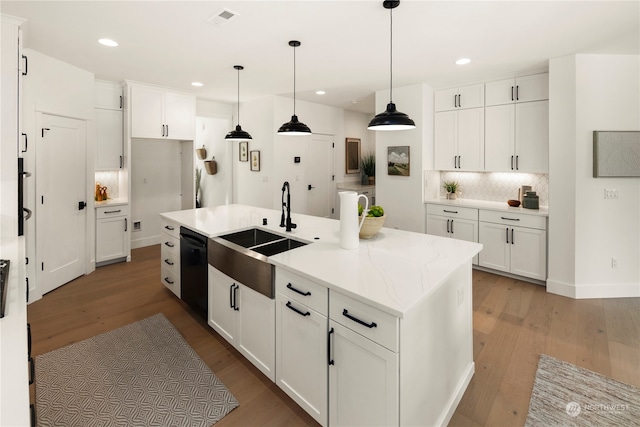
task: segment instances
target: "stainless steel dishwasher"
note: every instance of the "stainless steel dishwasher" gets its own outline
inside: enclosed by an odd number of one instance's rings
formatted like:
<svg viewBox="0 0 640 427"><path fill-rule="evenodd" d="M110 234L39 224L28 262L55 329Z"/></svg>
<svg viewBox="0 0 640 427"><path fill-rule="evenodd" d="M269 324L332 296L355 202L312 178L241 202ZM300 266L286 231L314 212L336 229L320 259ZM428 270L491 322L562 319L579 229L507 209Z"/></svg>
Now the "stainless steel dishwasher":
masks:
<svg viewBox="0 0 640 427"><path fill-rule="evenodd" d="M206 320L208 313L208 272L207 249L207 237L193 231L184 227L180 227L180 231L181 295L181 299L186 303L200 316Z"/></svg>

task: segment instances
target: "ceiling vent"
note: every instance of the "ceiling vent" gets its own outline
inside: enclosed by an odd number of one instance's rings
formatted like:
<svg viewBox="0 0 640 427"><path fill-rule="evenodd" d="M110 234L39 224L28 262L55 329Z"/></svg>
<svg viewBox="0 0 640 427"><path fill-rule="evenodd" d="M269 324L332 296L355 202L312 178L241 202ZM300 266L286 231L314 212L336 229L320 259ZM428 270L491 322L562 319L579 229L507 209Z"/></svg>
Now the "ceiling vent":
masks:
<svg viewBox="0 0 640 427"><path fill-rule="evenodd" d="M238 15L237 13L225 8L223 8L207 19L207 22L217 26L222 26L226 24L237 17Z"/></svg>

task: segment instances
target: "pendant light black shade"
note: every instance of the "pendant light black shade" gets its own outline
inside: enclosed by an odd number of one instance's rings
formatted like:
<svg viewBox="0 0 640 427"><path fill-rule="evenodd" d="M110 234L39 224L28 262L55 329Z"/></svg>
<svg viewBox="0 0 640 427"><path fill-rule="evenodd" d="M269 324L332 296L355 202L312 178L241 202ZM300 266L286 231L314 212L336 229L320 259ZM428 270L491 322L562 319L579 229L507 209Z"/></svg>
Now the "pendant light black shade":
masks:
<svg viewBox="0 0 640 427"><path fill-rule="evenodd" d="M305 124L299 121L295 111L295 85L296 81L295 64L295 48L300 46L301 44L299 41L293 40L289 42L289 46L294 47L294 98L293 96L294 104L294 109L293 114L290 121L284 124L278 129L277 133L281 135L300 136L311 135L312 133L309 127Z"/></svg>
<svg viewBox="0 0 640 427"><path fill-rule="evenodd" d="M240 104L240 98L239 93L240 89L239 76L240 70L244 70L244 67L240 65L235 65L234 67L238 72L238 123L235 128L235 130L230 131L225 137L226 140L243 141L247 141L252 139L251 135L247 132L242 129L239 123L239 119L240 113L239 114Z"/></svg>
<svg viewBox="0 0 640 427"><path fill-rule="evenodd" d="M411 129L415 128L415 123L407 114L397 111L395 105L392 100L393 80L393 29L392 10L398 6L400 2L399 0L384 0L383 7L390 10L390 69L390 100L385 111L376 115L370 122L368 126L368 130L373 130L390 131Z"/></svg>

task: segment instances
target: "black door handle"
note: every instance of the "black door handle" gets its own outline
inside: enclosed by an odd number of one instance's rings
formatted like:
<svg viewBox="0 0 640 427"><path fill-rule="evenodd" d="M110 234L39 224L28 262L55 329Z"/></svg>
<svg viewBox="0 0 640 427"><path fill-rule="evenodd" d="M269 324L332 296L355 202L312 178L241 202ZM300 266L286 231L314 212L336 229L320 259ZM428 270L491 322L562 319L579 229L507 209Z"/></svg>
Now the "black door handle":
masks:
<svg viewBox="0 0 640 427"><path fill-rule="evenodd" d="M308 190L310 190L316 187L313 187L310 183L308 186Z"/></svg>
<svg viewBox="0 0 640 427"><path fill-rule="evenodd" d="M87 206L86 203L87 202L81 201L79 202L78 203L78 210L82 210Z"/></svg>

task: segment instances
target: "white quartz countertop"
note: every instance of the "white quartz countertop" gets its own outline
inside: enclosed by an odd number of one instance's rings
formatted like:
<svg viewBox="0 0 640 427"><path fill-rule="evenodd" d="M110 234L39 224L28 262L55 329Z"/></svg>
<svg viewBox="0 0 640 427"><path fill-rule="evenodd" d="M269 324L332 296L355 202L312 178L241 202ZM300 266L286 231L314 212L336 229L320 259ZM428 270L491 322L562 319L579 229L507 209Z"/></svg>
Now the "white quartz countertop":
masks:
<svg viewBox="0 0 640 427"><path fill-rule="evenodd" d="M360 240L359 249L346 250L339 247L339 221L335 220L292 213L292 220L298 227L289 233L279 227L281 211L241 205L222 206L163 213L161 216L207 236L212 237L232 231L256 227L309 242L308 245L269 257L272 264L292 271L323 284L332 290L354 297L391 314L401 317L420 301L436 289L459 267L467 263L471 269L470 260L483 248L480 244L424 234L384 228L371 240ZM263 225L263 218L267 218L267 225Z"/></svg>
<svg viewBox="0 0 640 427"><path fill-rule="evenodd" d="M521 207L512 207L508 205L506 201L502 202L468 199L463 199L459 198L454 200L450 200L445 198L435 198L431 199L427 199L425 203L464 207L514 213L541 216L549 216L548 207L542 206L538 209L528 209Z"/></svg>

